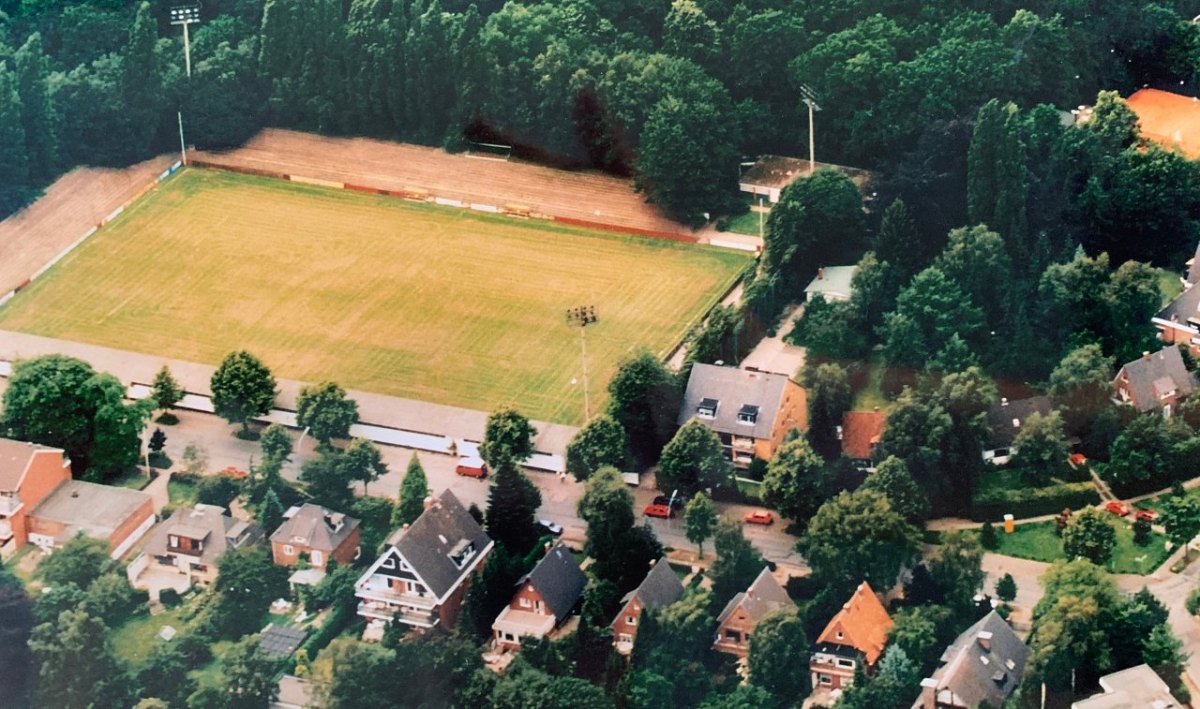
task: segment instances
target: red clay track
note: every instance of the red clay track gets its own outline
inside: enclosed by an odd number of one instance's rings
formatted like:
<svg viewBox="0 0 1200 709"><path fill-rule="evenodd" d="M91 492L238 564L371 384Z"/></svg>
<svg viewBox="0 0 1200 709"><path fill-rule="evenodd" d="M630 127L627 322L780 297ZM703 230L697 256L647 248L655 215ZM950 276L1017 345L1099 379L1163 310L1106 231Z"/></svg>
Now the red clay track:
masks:
<svg viewBox="0 0 1200 709"><path fill-rule="evenodd" d="M168 167L177 156L161 156L124 169L78 168L66 174L50 186L43 197L28 207L0 223L0 296L25 283L38 270L115 210L133 199L155 182L156 177Z"/></svg>
<svg viewBox="0 0 1200 709"><path fill-rule="evenodd" d="M521 205L539 213L575 223L584 222L628 232L686 236L689 241L694 239L686 227L671 220L633 191L630 181L593 172L571 172L520 162L452 155L438 149L360 138L334 138L277 129L266 129L241 148L224 152L195 151L188 158L211 166L264 174L295 175L351 184L366 189L402 192L407 188L425 190L438 197L497 206Z"/></svg>

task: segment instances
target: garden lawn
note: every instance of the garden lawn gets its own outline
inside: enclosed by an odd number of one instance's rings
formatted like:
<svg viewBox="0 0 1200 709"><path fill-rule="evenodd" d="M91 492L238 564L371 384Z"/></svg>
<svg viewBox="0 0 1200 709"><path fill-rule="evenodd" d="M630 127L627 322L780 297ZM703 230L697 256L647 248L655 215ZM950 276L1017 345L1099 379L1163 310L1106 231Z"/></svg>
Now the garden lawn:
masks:
<svg viewBox="0 0 1200 709"><path fill-rule="evenodd" d="M263 359L277 376L310 382L334 379L346 387L487 411L509 402L534 419L573 424L583 420L580 332L563 317L569 307L594 306L599 320L585 332L592 411L602 406L607 383L621 357L641 346L663 357L731 286L751 259L751 254L653 238L629 236L411 202L400 199L189 167L151 191L0 309L0 328L216 365L231 351L245 348Z"/></svg>
<svg viewBox="0 0 1200 709"><path fill-rule="evenodd" d="M1055 521L1018 524L1012 534L1004 534L1002 526L997 526L998 547L994 553L1037 561L1052 562L1065 559L1062 549L1061 538L1055 533ZM1123 521L1115 521L1116 543L1111 561L1107 566L1108 570L1114 573L1147 574L1153 572L1171 553L1165 549L1166 537L1152 531L1149 543L1144 547L1134 544L1130 524Z"/></svg>
<svg viewBox="0 0 1200 709"><path fill-rule="evenodd" d="M156 636L164 626L171 625L181 634L177 638L189 631L188 625L190 621L185 621L184 617L189 611L188 605L196 602L198 597L191 597L185 603L154 616L142 609L113 630L110 635L116 655L135 669L144 666L157 649L166 642Z"/></svg>
<svg viewBox="0 0 1200 709"><path fill-rule="evenodd" d="M753 211L749 211L730 218L729 222L728 231L751 236L760 236L761 233L765 233L765 224L768 214L761 214L761 226L760 223L760 213Z"/></svg>

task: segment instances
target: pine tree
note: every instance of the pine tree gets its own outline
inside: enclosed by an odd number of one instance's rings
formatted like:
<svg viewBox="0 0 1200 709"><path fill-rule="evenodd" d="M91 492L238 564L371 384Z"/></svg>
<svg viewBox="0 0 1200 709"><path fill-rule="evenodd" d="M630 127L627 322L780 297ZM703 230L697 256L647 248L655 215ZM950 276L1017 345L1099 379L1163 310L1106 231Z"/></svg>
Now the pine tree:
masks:
<svg viewBox="0 0 1200 709"><path fill-rule="evenodd" d="M25 132L25 144L31 181L36 183L47 180L54 175L57 161L57 148L55 132L57 117L49 92L47 77L49 72L48 61L43 52L40 33L33 33L15 56L17 91L22 103L22 113L21 122Z"/></svg>
<svg viewBox="0 0 1200 709"><path fill-rule="evenodd" d="M269 536L283 523L284 511L281 501L273 488L268 488L259 507L257 518L260 526Z"/></svg>
<svg viewBox="0 0 1200 709"><path fill-rule="evenodd" d="M167 441L167 437L161 428L156 428L153 433L149 442L148 447L152 453L158 453L162 451Z"/></svg>
<svg viewBox="0 0 1200 709"><path fill-rule="evenodd" d="M512 461L504 461L496 468L489 494L486 521L488 534L514 554L523 555L528 551L536 540L534 525L534 516L542 501L540 492Z"/></svg>
<svg viewBox="0 0 1200 709"><path fill-rule="evenodd" d="M923 267L932 254L925 253L916 225L903 200L897 198L884 211L875 244L875 256L879 261L891 264L899 271L898 279L902 284Z"/></svg>
<svg viewBox="0 0 1200 709"><path fill-rule="evenodd" d="M24 187L28 182L28 164L26 146L26 136L22 122L22 104L16 90L15 78L4 63L0 63L0 188L9 187ZM0 195L0 206L4 205L4 197Z"/></svg>
<svg viewBox="0 0 1200 709"><path fill-rule="evenodd" d="M411 458L400 487L399 499L392 516L391 523L393 527L397 527L414 522L424 509L424 500L430 493L426 475L415 452Z"/></svg>

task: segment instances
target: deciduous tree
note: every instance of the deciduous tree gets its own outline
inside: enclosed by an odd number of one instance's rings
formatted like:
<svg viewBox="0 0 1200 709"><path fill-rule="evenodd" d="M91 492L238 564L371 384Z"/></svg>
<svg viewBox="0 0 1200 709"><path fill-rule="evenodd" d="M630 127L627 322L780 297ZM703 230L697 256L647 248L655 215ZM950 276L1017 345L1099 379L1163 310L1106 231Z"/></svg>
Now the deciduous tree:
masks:
<svg viewBox="0 0 1200 709"><path fill-rule="evenodd" d="M764 499L786 517L796 521L803 526L828 497L830 484L825 474L824 462L803 437L797 435L784 443L776 452L775 456L768 465L762 488Z"/></svg>
<svg viewBox="0 0 1200 709"><path fill-rule="evenodd" d="M1063 532L1063 549L1068 559L1083 558L1101 566L1107 563L1111 557L1116 541L1115 530L1103 513L1093 508L1089 508L1072 516Z"/></svg>
<svg viewBox="0 0 1200 709"><path fill-rule="evenodd" d="M703 542L712 536L717 524L717 515L711 499L703 493L698 493L684 506L684 518L685 534L688 540L697 545L699 557L703 558Z"/></svg>
<svg viewBox="0 0 1200 709"><path fill-rule="evenodd" d="M52 622L37 626L30 637L29 645L39 666L35 705L71 709L101 706L130 706L135 695L131 679L114 654L107 638L106 628L100 619L91 616L83 610L65 610Z"/></svg>
<svg viewBox="0 0 1200 709"><path fill-rule="evenodd" d="M699 421L693 420L681 427L672 440L664 447L660 458L657 478L659 487L663 491L679 490L684 493L691 494L706 488L715 488L732 483L733 466L716 433Z"/></svg>
<svg viewBox="0 0 1200 709"><path fill-rule="evenodd" d="M167 413L182 399L185 393L182 387L176 380L168 367L164 365L155 376L152 384L151 397L157 408Z"/></svg>
<svg viewBox="0 0 1200 709"><path fill-rule="evenodd" d="M869 474L860 489L874 490L884 495L890 503L893 509L911 522L917 523L925 518L929 508L929 499L912 478L904 461L894 456L890 456L878 464L874 472Z"/></svg>
<svg viewBox="0 0 1200 709"><path fill-rule="evenodd" d="M1066 440L1061 414L1057 410L1045 415L1035 412L1024 421L1013 442L1013 463L1019 468L1022 480L1028 485L1041 486L1049 484L1052 478L1061 476L1067 470L1067 460L1070 450Z"/></svg>
<svg viewBox="0 0 1200 709"><path fill-rule="evenodd" d="M218 575L213 587L218 595L211 619L213 629L220 637L235 638L261 627L262 617L272 600L281 596L286 592L286 568L273 565L268 553L260 547L246 546L225 551L218 560Z"/></svg>
<svg viewBox="0 0 1200 709"><path fill-rule="evenodd" d="M640 351L622 361L608 386L609 401L608 412L626 431L634 453L642 463L653 463L674 433L680 404L679 384L675 375L667 369L658 358L646 351Z"/></svg>
<svg viewBox="0 0 1200 709"><path fill-rule="evenodd" d="M847 594L863 580L880 589L890 588L895 582L900 570L913 559L919 544L917 530L892 508L886 497L872 490L860 490L853 493L844 492L823 504L811 520L797 547L812 569L816 578L833 587L835 593Z"/></svg>
<svg viewBox="0 0 1200 709"><path fill-rule="evenodd" d="M1185 546L1185 556L1190 558L1191 549L1187 546L1200 532L1200 503L1194 497L1170 497L1162 506L1163 524L1172 543Z"/></svg>
<svg viewBox="0 0 1200 709"><path fill-rule="evenodd" d="M984 550L976 538L956 531L945 534L938 551L929 562L929 569L932 579L941 589L947 605L964 617L969 613L973 605L973 598L982 587L986 575L982 568Z"/></svg>
<svg viewBox="0 0 1200 709"><path fill-rule="evenodd" d="M809 645L804 629L804 623L794 608L773 612L758 622L751 637L748 660L750 683L769 691L779 706L787 706L799 696L806 696L810 690L808 672L796 672L796 667L807 664Z"/></svg>
<svg viewBox="0 0 1200 709"><path fill-rule="evenodd" d="M298 397L296 419L298 427L309 430L314 439L324 446L328 446L333 438L349 438L350 429L358 420L358 410L357 403L348 397L344 389L330 380L319 384L302 387Z"/></svg>
<svg viewBox="0 0 1200 709"><path fill-rule="evenodd" d="M611 466L620 470L627 469L631 459L629 438L624 429L613 417L607 414L599 414L591 419L575 436L567 445L565 456L566 468L578 481L583 481L598 469L605 466Z"/></svg>
<svg viewBox="0 0 1200 709"><path fill-rule="evenodd" d="M804 383L807 391L808 413L808 438L814 450L827 460L833 460L841 454L841 442L838 434L842 423L843 414L850 408L853 398L847 373L843 367L834 363L827 363L805 370Z"/></svg>
<svg viewBox="0 0 1200 709"><path fill-rule="evenodd" d="M276 393L276 382L269 369L257 358L245 351L238 351L227 355L212 377L210 385L215 412L230 423L241 424L243 433L249 432L247 423L250 418L268 413L274 404Z"/></svg>
<svg viewBox="0 0 1200 709"><path fill-rule="evenodd" d="M489 416L486 424L483 443L479 447L480 454L493 470L501 466L502 461L508 461L515 465L522 463L534 452L533 441L537 432L527 418L511 407L501 407Z"/></svg>
<svg viewBox="0 0 1200 709"><path fill-rule="evenodd" d="M278 683L275 678L278 663L261 649L259 637L250 636L242 639L229 648L221 660L222 690L231 709L258 709L274 701L278 693Z"/></svg>
<svg viewBox="0 0 1200 709"><path fill-rule="evenodd" d="M721 608L738 592L743 590L764 568L765 563L761 555L744 537L741 526L738 522L723 518L719 520L714 538L714 546L716 550L716 559L710 568L708 576L712 579L713 608Z"/></svg>
<svg viewBox="0 0 1200 709"><path fill-rule="evenodd" d="M382 455L379 449L371 440L364 438L355 438L346 448L338 458L338 465L346 479L361 482L364 486L364 495L368 489L369 483L387 474L388 470L387 465L383 462Z"/></svg>

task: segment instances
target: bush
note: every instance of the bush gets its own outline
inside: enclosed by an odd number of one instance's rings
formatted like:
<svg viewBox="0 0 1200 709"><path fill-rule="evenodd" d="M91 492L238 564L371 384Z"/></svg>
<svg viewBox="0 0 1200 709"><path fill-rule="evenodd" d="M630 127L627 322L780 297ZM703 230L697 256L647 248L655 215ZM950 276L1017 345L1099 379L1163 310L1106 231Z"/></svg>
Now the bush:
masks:
<svg viewBox="0 0 1200 709"><path fill-rule="evenodd" d="M1139 518L1135 520L1132 526L1133 536L1134 543L1140 546L1145 546L1150 542L1151 524L1148 520Z"/></svg>
<svg viewBox="0 0 1200 709"><path fill-rule="evenodd" d="M174 588L168 588L160 591L159 596L159 600L162 605L167 608L173 608L178 606L182 601L179 593Z"/></svg>
<svg viewBox="0 0 1200 709"><path fill-rule="evenodd" d="M1200 588L1196 588L1191 591L1188 596L1185 603L1186 609L1191 616L1200 615Z"/></svg>
<svg viewBox="0 0 1200 709"><path fill-rule="evenodd" d="M179 418L170 412L165 412L156 419L157 424L158 423L169 426L179 424Z"/></svg>
<svg viewBox="0 0 1200 709"><path fill-rule="evenodd" d="M241 440L250 441L258 441L260 438L260 433L250 429L238 429L234 435Z"/></svg>
<svg viewBox="0 0 1200 709"><path fill-rule="evenodd" d="M166 454L160 451L158 452L154 452L149 455L149 462L152 467L162 469L169 469L173 464L172 459Z"/></svg>
<svg viewBox="0 0 1200 709"><path fill-rule="evenodd" d="M210 644L212 640L199 630L184 634L174 640L176 647L186 659L189 666L194 668L202 666L210 662L213 657Z"/></svg>
<svg viewBox="0 0 1200 709"><path fill-rule="evenodd" d="M1026 488L1011 490L994 490L977 495L972 502L970 517L976 521L986 521L1000 519L1006 514L1011 514L1018 519L1058 513L1064 508L1077 509L1099 503L1099 496L1091 482L1059 484L1040 488Z"/></svg>
<svg viewBox="0 0 1200 709"><path fill-rule="evenodd" d="M980 543L985 549L994 550L998 548L998 541L994 526L989 522L985 521L981 529Z"/></svg>
<svg viewBox="0 0 1200 709"><path fill-rule="evenodd" d="M330 613L323 625L307 639L302 646L308 657L313 658L344 630L357 617L354 607L336 606Z"/></svg>
<svg viewBox="0 0 1200 709"><path fill-rule="evenodd" d="M722 216L717 219L715 223L715 227L718 232L725 232L729 230L731 221L728 216Z"/></svg>

